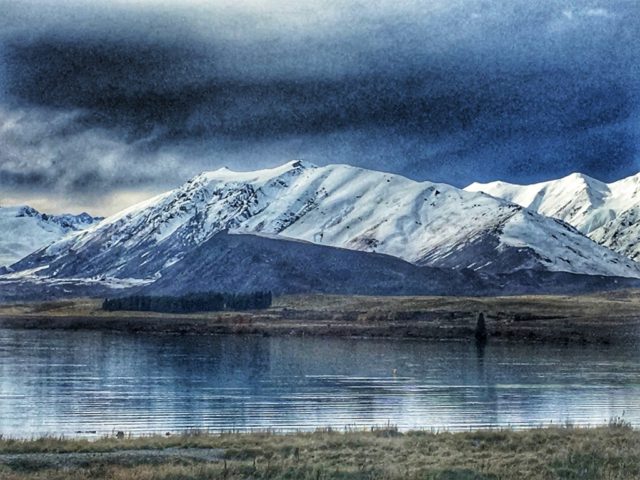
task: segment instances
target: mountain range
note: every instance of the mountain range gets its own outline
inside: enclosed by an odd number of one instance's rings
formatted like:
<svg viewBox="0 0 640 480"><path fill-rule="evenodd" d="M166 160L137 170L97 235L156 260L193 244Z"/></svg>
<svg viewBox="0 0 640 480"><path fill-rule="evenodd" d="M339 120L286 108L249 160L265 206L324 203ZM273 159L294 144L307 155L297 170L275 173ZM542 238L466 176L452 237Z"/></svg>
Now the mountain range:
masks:
<svg viewBox="0 0 640 480"><path fill-rule="evenodd" d="M618 205L611 215L603 205L611 196L612 187L580 175L528 187L498 183L457 188L449 185L411 180L402 176L343 165L318 166L294 160L276 168L240 173L225 168L200 174L180 186L80 230L71 231L13 264L1 280L13 282L43 282L49 285L98 285L169 293L190 290L240 289L269 287L278 292L322 291L335 293L434 294L512 293L550 291L572 291L635 285L640 275L640 266L625 249L615 248L598 233L630 209Z"/></svg>
<svg viewBox="0 0 640 480"><path fill-rule="evenodd" d="M65 214L59 215L48 215L28 206L14 206L10 207L0 207L0 259L0 267L12 264L30 253L64 237L66 234L84 229L102 219L93 217L86 213L82 213L78 215Z"/></svg>
<svg viewBox="0 0 640 480"><path fill-rule="evenodd" d="M575 173L563 178L530 185L518 185L500 181L484 184L474 183L464 189L471 192L484 192L498 198L512 202L544 215L560 219L570 224L596 242L635 261L640 260L640 180L639 174L608 184L579 173Z"/></svg>

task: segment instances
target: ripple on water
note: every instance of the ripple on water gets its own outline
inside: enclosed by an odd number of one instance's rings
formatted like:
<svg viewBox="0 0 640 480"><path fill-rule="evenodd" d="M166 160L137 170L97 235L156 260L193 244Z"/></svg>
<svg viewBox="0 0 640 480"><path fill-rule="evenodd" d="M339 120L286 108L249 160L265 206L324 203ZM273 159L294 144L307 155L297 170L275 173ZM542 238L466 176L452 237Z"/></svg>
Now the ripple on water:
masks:
<svg viewBox="0 0 640 480"><path fill-rule="evenodd" d="M310 429L321 427L354 428L392 424L402 429L459 429L498 427L526 428L552 423L584 425L602 424L617 416L640 426L640 353L634 348L489 345L481 352L474 345L461 343L307 338L273 338L230 336L152 336L89 332L23 331L0 330L0 434L25 437L46 434L82 435L75 432L96 431L97 436L119 430L142 433L207 429L211 430Z"/></svg>

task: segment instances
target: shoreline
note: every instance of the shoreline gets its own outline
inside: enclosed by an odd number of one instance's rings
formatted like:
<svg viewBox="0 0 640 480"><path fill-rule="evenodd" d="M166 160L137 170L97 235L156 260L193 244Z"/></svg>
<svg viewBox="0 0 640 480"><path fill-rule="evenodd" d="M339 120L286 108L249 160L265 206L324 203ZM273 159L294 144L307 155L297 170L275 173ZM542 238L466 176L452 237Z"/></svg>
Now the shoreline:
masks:
<svg viewBox="0 0 640 480"><path fill-rule="evenodd" d="M436 325L423 325L412 323L369 325L354 325L335 323L320 324L302 321L295 324L283 323L264 323L245 317L238 323L234 320L222 322L180 317L140 318L124 316L118 319L98 319L89 316L83 317L49 318L51 317L0 317L0 329L21 330L36 330L91 331L136 334L165 335L252 335L264 337L316 337L391 340L416 340L466 342L476 342L474 325L449 325L440 323ZM498 326L489 326L487 342L589 345L633 345L640 341L629 324L608 324L598 326L569 323L564 325L561 331L549 331L544 325Z"/></svg>
<svg viewBox="0 0 640 480"><path fill-rule="evenodd" d="M640 343L640 294L633 291L608 294L577 296L475 297L372 297L315 295L278 297L271 309L237 312L214 312L190 314L171 314L121 311L107 312L100 309L101 300L87 299L0 305L0 328L13 329L93 330L132 333L193 335L222 335L299 336L460 341L475 341L477 314L484 312L490 342L507 342L628 345Z"/></svg>

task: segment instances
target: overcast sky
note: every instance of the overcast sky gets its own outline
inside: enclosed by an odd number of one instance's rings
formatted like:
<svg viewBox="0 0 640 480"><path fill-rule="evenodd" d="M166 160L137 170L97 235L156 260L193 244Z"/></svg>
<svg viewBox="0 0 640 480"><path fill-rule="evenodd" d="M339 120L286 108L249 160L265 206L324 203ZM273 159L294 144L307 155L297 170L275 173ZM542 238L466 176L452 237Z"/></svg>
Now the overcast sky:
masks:
<svg viewBox="0 0 640 480"><path fill-rule="evenodd" d="M298 157L317 164L348 163L461 186L474 181L506 180L522 183L555 178L578 170L609 182L640 170L640 6L637 1L489 0L356 1L300 0L49 1L0 0L0 204L27 203L46 211L111 213L136 201L176 186L198 172L224 166L244 170L276 165Z"/></svg>

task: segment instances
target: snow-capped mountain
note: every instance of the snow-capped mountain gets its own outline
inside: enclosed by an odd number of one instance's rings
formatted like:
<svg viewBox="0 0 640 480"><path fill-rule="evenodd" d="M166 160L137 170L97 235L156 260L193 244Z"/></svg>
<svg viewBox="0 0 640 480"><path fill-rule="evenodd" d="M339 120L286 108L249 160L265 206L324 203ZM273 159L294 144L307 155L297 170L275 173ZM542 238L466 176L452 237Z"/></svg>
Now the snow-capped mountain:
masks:
<svg viewBox="0 0 640 480"><path fill-rule="evenodd" d="M279 167L251 172L235 172L225 168L196 176L180 187L127 209L83 231L72 234L18 262L12 267L23 274L50 277L102 277L153 279L162 275L162 271L183 258L188 252L221 231L276 235L330 246L389 254L415 264L456 269L469 268L485 274L502 274L527 269L625 277L640 277L640 267L634 262L595 243L562 221L552 219L489 195L464 191L448 185L414 181L401 176L343 165L315 166L293 161Z"/></svg>
<svg viewBox="0 0 640 480"><path fill-rule="evenodd" d="M82 230L99 220L86 213L75 215L68 214L58 215L49 215L42 213L28 206L13 206L11 207L0 207L0 248L0 267L9 265L31 253L61 238L70 232Z"/></svg>
<svg viewBox="0 0 640 480"><path fill-rule="evenodd" d="M491 195L520 205L536 211L544 215L564 220L598 243L626 256L634 260L640 260L640 174L608 184L579 173L575 173L561 179L529 185L518 185L499 181L485 184L474 183L464 189L471 192L484 192Z"/></svg>

